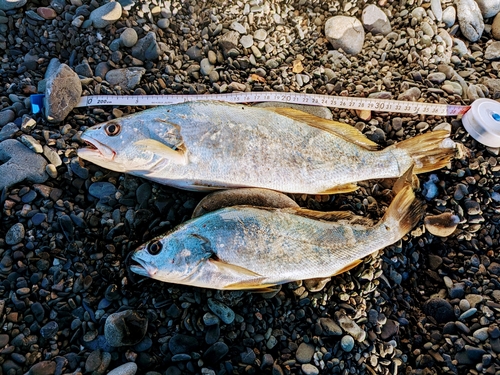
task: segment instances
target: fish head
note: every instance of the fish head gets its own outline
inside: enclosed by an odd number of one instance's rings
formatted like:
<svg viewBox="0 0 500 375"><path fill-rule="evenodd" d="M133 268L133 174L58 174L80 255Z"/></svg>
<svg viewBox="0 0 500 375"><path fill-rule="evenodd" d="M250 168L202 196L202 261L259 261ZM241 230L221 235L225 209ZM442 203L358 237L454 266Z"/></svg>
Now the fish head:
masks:
<svg viewBox="0 0 500 375"><path fill-rule="evenodd" d="M167 156L172 147L182 143L178 127L174 124L163 119L160 114L154 113L159 109L152 109L115 119L90 127L83 132L81 138L87 146L78 150L78 156L102 167L119 172L131 172L146 171L162 157L161 151L166 151ZM168 112L164 111L166 116Z"/></svg>
<svg viewBox="0 0 500 375"><path fill-rule="evenodd" d="M194 235L194 236L181 231L174 231L164 236L156 238L142 245L134 251L131 257L132 262L130 266L131 271L143 276L149 277L164 282L193 285L192 280L196 279L196 275L205 262L212 254L207 250L206 241Z"/></svg>

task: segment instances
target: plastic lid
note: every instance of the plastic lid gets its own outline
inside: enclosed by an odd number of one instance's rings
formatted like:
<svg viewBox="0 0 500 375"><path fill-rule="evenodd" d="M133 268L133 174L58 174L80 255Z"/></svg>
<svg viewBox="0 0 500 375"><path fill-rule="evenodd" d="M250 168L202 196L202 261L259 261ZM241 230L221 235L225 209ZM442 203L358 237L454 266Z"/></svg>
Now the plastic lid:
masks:
<svg viewBox="0 0 500 375"><path fill-rule="evenodd" d="M479 142L489 147L500 147L500 102L490 99L483 98L474 101L471 106L470 110L463 115L462 122L464 127L473 138Z"/></svg>
<svg viewBox="0 0 500 375"><path fill-rule="evenodd" d="M32 113L35 114L39 113L41 112L43 108L45 94L34 94L30 96L31 105Z"/></svg>

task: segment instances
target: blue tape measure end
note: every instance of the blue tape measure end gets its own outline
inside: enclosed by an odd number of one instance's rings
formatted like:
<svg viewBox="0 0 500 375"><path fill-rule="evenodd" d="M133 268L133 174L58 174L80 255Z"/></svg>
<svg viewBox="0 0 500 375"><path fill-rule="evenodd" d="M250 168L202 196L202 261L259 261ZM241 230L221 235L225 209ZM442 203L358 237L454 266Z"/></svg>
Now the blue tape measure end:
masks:
<svg viewBox="0 0 500 375"><path fill-rule="evenodd" d="M44 102L45 94L34 94L30 96L31 105L31 109L33 114L37 114L42 112L44 106Z"/></svg>

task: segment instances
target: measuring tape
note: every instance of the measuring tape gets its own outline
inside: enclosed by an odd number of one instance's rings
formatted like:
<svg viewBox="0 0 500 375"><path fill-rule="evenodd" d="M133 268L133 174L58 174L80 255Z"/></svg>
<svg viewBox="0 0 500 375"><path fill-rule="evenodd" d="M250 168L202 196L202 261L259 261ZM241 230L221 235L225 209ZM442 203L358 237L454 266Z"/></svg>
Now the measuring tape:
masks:
<svg viewBox="0 0 500 375"><path fill-rule="evenodd" d="M236 103L267 102L277 102L348 109L400 113L419 115L450 116L463 115L462 121L465 128L473 138L487 146L494 147L500 147L500 103L494 100L482 98L474 101L471 106L459 105L454 105L372 98L335 96L315 94L288 92L238 92L236 93L208 94L190 95L104 95L82 96L76 107L84 107L110 105L139 106L168 105L193 101L212 100ZM42 111L44 94L31 95L32 112L37 113Z"/></svg>
<svg viewBox="0 0 500 375"><path fill-rule="evenodd" d="M107 95L83 96L76 107L82 107L106 105L146 106L155 105L167 105L193 101L212 100L236 103L263 102L277 102L359 110L364 110L443 116L450 116L463 115L469 110L470 106L440 104L393 100L395 99L384 99L351 97L320 95L321 94L266 92L242 92L236 93L185 95Z"/></svg>

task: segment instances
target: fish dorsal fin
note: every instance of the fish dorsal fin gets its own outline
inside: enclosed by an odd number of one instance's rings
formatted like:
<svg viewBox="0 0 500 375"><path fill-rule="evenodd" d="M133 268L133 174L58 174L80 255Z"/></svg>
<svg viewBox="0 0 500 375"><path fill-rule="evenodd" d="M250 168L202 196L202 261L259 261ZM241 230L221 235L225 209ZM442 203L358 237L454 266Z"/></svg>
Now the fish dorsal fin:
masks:
<svg viewBox="0 0 500 375"><path fill-rule="evenodd" d="M153 152L163 157L172 161L177 164L187 164L187 157L185 147L181 144L178 150L174 150L168 146L159 141L152 139L141 139L143 140L135 141L134 145L143 150Z"/></svg>
<svg viewBox="0 0 500 375"><path fill-rule="evenodd" d="M280 107L267 107L266 109L295 120L299 121L316 128L327 131L340 137L347 141L351 142L368 150L374 151L380 149L379 145L365 137L361 132L354 127L340 122L325 119L295 109Z"/></svg>
<svg viewBox="0 0 500 375"><path fill-rule="evenodd" d="M321 195L325 195L338 194L349 193L354 191L358 189L358 185L357 185L353 183L346 183L348 184L339 185L318 193L316 194Z"/></svg>
<svg viewBox="0 0 500 375"><path fill-rule="evenodd" d="M192 218L198 217L208 212L214 211L221 208L239 205L243 205L259 207L286 208L284 207L299 208L298 204L289 197L284 194L272 190L257 188L243 188L239 189L234 189L218 191L210 194L202 199L193 211Z"/></svg>
<svg viewBox="0 0 500 375"><path fill-rule="evenodd" d="M362 261L361 259L358 259L354 261L345 266L332 275L332 276L336 276L343 273L348 271L354 268L359 265Z"/></svg>

